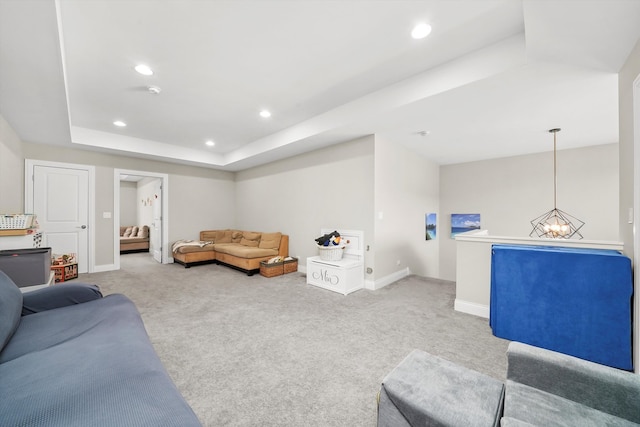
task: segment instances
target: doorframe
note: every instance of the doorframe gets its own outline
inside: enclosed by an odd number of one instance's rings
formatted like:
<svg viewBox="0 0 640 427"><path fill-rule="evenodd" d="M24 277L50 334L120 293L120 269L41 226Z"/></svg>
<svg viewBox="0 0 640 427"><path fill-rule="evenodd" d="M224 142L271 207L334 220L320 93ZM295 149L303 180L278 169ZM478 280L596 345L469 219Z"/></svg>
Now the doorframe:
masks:
<svg viewBox="0 0 640 427"><path fill-rule="evenodd" d="M146 177L157 178L162 181L162 227L161 234L162 256L162 264L168 264L174 262L170 256L168 236L168 232L169 216L168 212L169 200L169 174L123 169L114 169L114 202L113 200L114 211L113 215L114 219L114 265L116 270L120 270L120 244L119 240L120 220L120 175L134 175Z"/></svg>
<svg viewBox="0 0 640 427"><path fill-rule="evenodd" d="M635 372L640 375L640 230L638 229L640 226L640 74L635 80L633 84L633 103L632 107L633 123L634 154L633 175L633 240L634 244L633 259L634 281L634 314L633 325L634 329L633 336L633 348Z"/></svg>
<svg viewBox="0 0 640 427"><path fill-rule="evenodd" d="M25 159L25 198L24 202L25 208L25 212L29 213L33 212L34 178L34 168L37 166L84 170L88 172L88 240L87 244L88 258L88 273L95 273L95 166L89 165L38 160L36 159Z"/></svg>

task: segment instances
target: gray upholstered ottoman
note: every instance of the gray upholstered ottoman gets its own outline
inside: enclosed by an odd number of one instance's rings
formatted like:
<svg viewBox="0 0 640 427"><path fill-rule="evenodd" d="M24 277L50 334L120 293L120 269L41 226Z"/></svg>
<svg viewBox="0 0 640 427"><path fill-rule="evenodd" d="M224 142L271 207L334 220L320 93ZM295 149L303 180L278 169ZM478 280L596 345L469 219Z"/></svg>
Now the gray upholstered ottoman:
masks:
<svg viewBox="0 0 640 427"><path fill-rule="evenodd" d="M504 387L502 382L419 350L413 350L383 381L379 396L378 411L378 427L421 426L499 426L503 403Z"/></svg>

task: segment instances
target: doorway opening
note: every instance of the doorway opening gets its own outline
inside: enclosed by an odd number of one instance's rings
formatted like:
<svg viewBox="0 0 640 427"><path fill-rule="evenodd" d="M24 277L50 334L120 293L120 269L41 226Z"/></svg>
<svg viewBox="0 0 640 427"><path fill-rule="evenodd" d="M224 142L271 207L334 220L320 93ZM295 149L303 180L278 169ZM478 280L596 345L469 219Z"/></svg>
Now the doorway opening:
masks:
<svg viewBox="0 0 640 427"><path fill-rule="evenodd" d="M148 247L149 257L160 263L170 263L168 237L168 174L119 169L114 169L114 263L116 269L120 269L120 236L121 227L148 227Z"/></svg>

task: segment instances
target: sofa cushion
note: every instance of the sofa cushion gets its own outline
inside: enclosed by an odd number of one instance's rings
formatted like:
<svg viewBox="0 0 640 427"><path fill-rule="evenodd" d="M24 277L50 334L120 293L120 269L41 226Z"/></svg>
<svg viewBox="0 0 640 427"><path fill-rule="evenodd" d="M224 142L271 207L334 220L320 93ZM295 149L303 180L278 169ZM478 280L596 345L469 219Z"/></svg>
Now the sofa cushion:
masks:
<svg viewBox="0 0 640 427"><path fill-rule="evenodd" d="M120 239L120 243L130 244L137 243L149 242L149 237L132 237L124 238L124 237Z"/></svg>
<svg viewBox="0 0 640 427"><path fill-rule="evenodd" d="M134 237L143 238L148 238L149 236L149 229L147 225L140 227L136 236Z"/></svg>
<svg viewBox="0 0 640 427"><path fill-rule="evenodd" d="M251 247L233 243L226 244L218 244L214 245L216 251L221 253L247 259L270 257L278 255L278 251L273 249L263 249L256 247Z"/></svg>
<svg viewBox="0 0 640 427"><path fill-rule="evenodd" d="M240 242L241 245L251 247L258 247L260 242L261 234L262 233L244 231L242 234L242 238Z"/></svg>
<svg viewBox="0 0 640 427"><path fill-rule="evenodd" d="M213 242L215 243L218 231L216 230L206 230L200 232L200 241L206 241Z"/></svg>
<svg viewBox="0 0 640 427"><path fill-rule="evenodd" d="M274 233L262 233L258 247L264 249L279 249L282 234L279 231Z"/></svg>
<svg viewBox="0 0 640 427"><path fill-rule="evenodd" d="M232 243L241 243L241 241L243 237L243 232L238 230L232 230Z"/></svg>
<svg viewBox="0 0 640 427"><path fill-rule="evenodd" d="M130 237L133 231L133 227L127 227L122 235L122 237L128 238L129 237Z"/></svg>
<svg viewBox="0 0 640 427"><path fill-rule="evenodd" d="M232 239L232 231L230 230L219 230L217 231L216 232L216 237L214 241L217 243L231 243Z"/></svg>
<svg viewBox="0 0 640 427"><path fill-rule="evenodd" d="M26 316L15 334L20 341L21 355L12 351L12 360L0 363L0 411L3 425L92 426L199 426L199 422L172 382L154 351L135 306L124 295L112 295L98 300Z"/></svg>
<svg viewBox="0 0 640 427"><path fill-rule="evenodd" d="M565 398L522 384L507 379L504 410L504 416L537 426L557 426L564 425L597 426L637 426L637 424L619 417L597 410ZM589 387L586 383L585 388Z"/></svg>
<svg viewBox="0 0 640 427"><path fill-rule="evenodd" d="M419 350L413 350L383 381L382 387L386 393L389 401L406 420L412 426L495 426L499 423L500 413L502 408L504 388L500 381ZM383 414L379 414L379 419L387 419Z"/></svg>
<svg viewBox="0 0 640 427"><path fill-rule="evenodd" d="M0 271L0 352L13 336L21 320L23 297L20 290L11 279L4 272Z"/></svg>

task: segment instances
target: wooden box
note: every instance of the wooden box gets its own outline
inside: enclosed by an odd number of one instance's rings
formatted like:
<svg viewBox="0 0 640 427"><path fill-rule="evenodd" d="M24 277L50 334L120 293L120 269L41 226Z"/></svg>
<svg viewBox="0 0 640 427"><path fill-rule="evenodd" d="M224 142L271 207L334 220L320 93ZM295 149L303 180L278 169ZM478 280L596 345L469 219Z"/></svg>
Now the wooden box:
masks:
<svg viewBox="0 0 640 427"><path fill-rule="evenodd" d="M51 270L55 273L55 283L65 282L65 281L73 279L78 277L78 267L77 263L69 263L71 264L55 265L51 266Z"/></svg>
<svg viewBox="0 0 640 427"><path fill-rule="evenodd" d="M270 278L284 274L284 262L269 263L262 261L264 262L260 262L260 273L262 276Z"/></svg>

